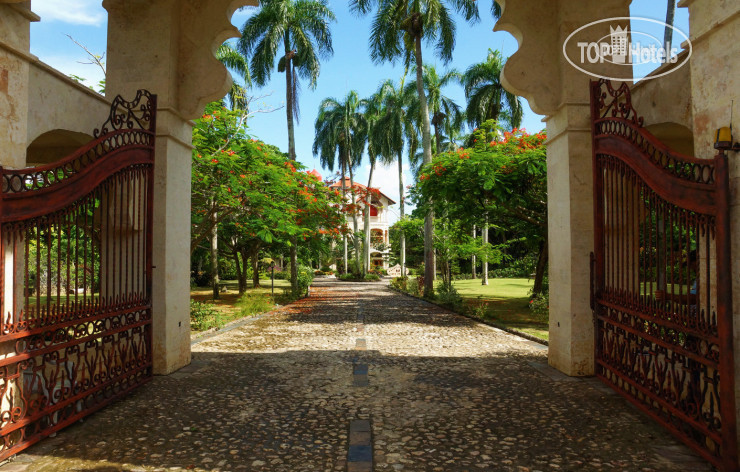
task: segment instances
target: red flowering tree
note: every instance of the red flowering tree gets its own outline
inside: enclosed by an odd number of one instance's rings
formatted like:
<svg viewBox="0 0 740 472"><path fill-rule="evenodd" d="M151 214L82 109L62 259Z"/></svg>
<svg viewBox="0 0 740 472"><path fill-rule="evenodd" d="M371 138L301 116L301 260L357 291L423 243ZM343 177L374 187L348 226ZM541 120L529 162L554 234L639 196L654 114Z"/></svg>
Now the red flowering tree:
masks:
<svg viewBox="0 0 740 472"><path fill-rule="evenodd" d="M215 103L208 106L204 115L196 121L193 135L192 192L192 226L191 253L208 239L210 247L214 298L218 298L218 262L219 252L233 258L241 291L246 288L247 263L251 262L255 285L259 284L258 260L261 251L278 246L288 246L292 253L299 242L319 237L328 239L320 233L321 228L329 234L339 232L345 221L340 213L339 198L314 176L306 174L299 163L291 160L275 147L250 138L246 134L243 115ZM292 267L294 273L297 262L294 257Z"/></svg>
<svg viewBox="0 0 740 472"><path fill-rule="evenodd" d="M474 131L471 148L441 154L421 169L415 191L418 202L433 201L442 206L448 217L484 227L491 221L501 226L516 226L516 231L538 248L540 252L536 276L534 292L539 293L542 289L542 282L546 267L547 209L547 194L545 133L531 135L522 130L515 129L500 136L494 131L494 122L488 121Z"/></svg>

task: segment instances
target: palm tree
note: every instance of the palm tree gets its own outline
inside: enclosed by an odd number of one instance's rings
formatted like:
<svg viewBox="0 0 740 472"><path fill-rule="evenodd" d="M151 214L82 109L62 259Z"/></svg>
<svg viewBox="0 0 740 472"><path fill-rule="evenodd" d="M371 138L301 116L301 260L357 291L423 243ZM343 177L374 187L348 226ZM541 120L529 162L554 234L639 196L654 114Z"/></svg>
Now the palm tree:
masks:
<svg viewBox="0 0 740 472"><path fill-rule="evenodd" d="M377 63L396 60L402 58L408 67L415 58L417 94L419 98L422 127L422 143L424 164L432 161L430 125L427 101L423 86L422 67L423 61L421 44L423 39L435 43L437 55L447 64L451 59L455 43L456 25L450 13L450 7L463 15L466 21L473 22L479 19L478 7L475 0L457 0L450 2L443 0L350 0L350 7L353 11L363 15L368 14L377 5L377 10L373 21L370 42L371 59ZM433 255L433 212L429 210L425 219L424 251L425 255L425 294L429 295L433 293L434 272Z"/></svg>
<svg viewBox="0 0 740 472"><path fill-rule="evenodd" d="M232 85L228 93L224 99L224 105L228 104L233 109L238 109L248 111L249 100L246 91L252 84L248 59L240 52L227 43L223 43L218 49L215 57L230 70L239 74L244 83L243 86L236 81L232 81Z"/></svg>
<svg viewBox="0 0 740 472"><path fill-rule="evenodd" d="M500 81L500 77L505 61L500 52L489 49L487 58L484 62L475 64L469 67L462 76L462 81L466 98L468 102L466 113L467 119L470 126L476 127L488 120L505 121L511 128L520 126L523 114L523 109L520 99L515 95L505 90Z"/></svg>
<svg viewBox="0 0 740 472"><path fill-rule="evenodd" d="M322 166L333 171L338 157L338 163L341 169L341 184L343 201L346 201L346 176L348 170L350 178L350 189L354 235L358 233L358 225L357 216L354 210L356 202L355 198L353 169L359 165L367 137L366 120L360 109L363 104L356 91L351 90L342 103L334 98L327 98L322 101L315 124L315 136L313 146L313 156L319 156ZM346 274L347 270L348 247L346 235L344 241L344 268Z"/></svg>
<svg viewBox="0 0 740 472"><path fill-rule="evenodd" d="M363 273L367 273L370 268L371 236L370 223L371 207L373 199L373 194L371 193L373 176L375 168L379 155L380 142L377 138L376 125L382 113L382 106L383 98L381 89L370 97L369 99L363 100L365 120L365 138L367 141L368 159L370 163L370 167L368 181L364 198L364 209L363 218L365 238L363 246Z"/></svg>
<svg viewBox="0 0 740 472"><path fill-rule="evenodd" d="M462 115L460 107L450 98L443 94L442 89L452 83L457 83L461 81L462 76L456 69L451 69L440 76L434 66L428 64L423 66L423 79L425 91L427 95L428 106L431 117L431 123L434 127L435 143L437 153L442 152L443 148L442 144L443 132L452 135L454 124L458 124L458 130L462 122Z"/></svg>
<svg viewBox="0 0 740 472"><path fill-rule="evenodd" d="M419 101L415 90L404 87L406 73L405 71L397 87L392 80L385 80L378 90L382 90L383 104L383 112L376 126L379 135L377 138L379 150L387 161L396 160L398 167L399 189L399 201L400 219L403 220L405 216L405 193L403 170L403 152L406 144L411 155L418 149L418 133L414 126L416 116L412 115L411 106L414 101ZM402 229L400 236L400 254L401 276L406 277L406 258L405 235Z"/></svg>
<svg viewBox="0 0 740 472"><path fill-rule="evenodd" d="M405 217L405 191L403 173L403 153L405 145L408 144L409 152L413 155L418 147L418 133L414 126L418 116L414 111L419 109L413 107L414 102L418 102L418 97L415 90L404 86L406 76L404 73L397 88L392 80L387 80L381 84L377 93L382 97L382 111L374 129L373 138L380 153L386 161L396 160L398 165L399 183L399 206L400 220ZM400 239L400 261L402 276L406 276L406 262L405 234L401 230Z"/></svg>
<svg viewBox="0 0 740 472"><path fill-rule="evenodd" d="M298 121L299 116L298 95L299 87L298 78L309 79L309 88L314 88L320 71L320 59L329 57L333 54L332 41L329 25L330 21L335 21L335 16L325 0L262 0L260 11L247 20L242 29L242 36L238 41L238 50L251 58L250 65L252 78L257 85L262 86L268 82L277 57L279 72L284 72L286 77L286 108L288 131L288 154L291 159L296 160L294 129L294 120ZM282 56L278 57L278 52L282 47Z"/></svg>

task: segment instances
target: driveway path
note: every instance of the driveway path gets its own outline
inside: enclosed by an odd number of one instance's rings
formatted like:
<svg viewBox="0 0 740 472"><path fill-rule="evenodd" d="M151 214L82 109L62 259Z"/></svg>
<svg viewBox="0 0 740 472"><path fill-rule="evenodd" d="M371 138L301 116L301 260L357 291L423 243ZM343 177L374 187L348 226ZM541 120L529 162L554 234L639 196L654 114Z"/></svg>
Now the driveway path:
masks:
<svg viewBox="0 0 740 472"><path fill-rule="evenodd" d="M0 471L148 471L152 470L245 471L481 471L707 471L712 469L667 433L596 381L568 378L547 367L544 347L474 322L421 301L392 292L381 283L359 284L326 281L315 284L310 298L193 346L193 365L169 376L157 378L125 399L30 449Z"/></svg>

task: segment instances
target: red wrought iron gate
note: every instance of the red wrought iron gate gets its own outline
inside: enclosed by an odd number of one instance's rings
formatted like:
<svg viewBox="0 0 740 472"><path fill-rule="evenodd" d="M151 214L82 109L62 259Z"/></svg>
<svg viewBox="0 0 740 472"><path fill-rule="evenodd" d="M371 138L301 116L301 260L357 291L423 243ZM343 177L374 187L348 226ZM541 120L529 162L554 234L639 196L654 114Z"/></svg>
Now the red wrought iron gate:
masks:
<svg viewBox="0 0 740 472"><path fill-rule="evenodd" d="M151 306L152 198L156 97L140 90L132 103L117 97L113 102L108 120L94 134L94 140L63 160L46 166L16 170L0 169L0 306L3 314L0 327L0 459L4 459L120 397L152 378Z"/></svg>
<svg viewBox="0 0 740 472"><path fill-rule="evenodd" d="M610 81L600 80L591 83L595 225L595 251L592 257L592 307L594 311L597 376L664 426L717 467L727 470L738 470L734 390L728 170L726 157L721 153L711 161L674 153L646 130L631 103L630 91L625 83L615 90Z"/></svg>

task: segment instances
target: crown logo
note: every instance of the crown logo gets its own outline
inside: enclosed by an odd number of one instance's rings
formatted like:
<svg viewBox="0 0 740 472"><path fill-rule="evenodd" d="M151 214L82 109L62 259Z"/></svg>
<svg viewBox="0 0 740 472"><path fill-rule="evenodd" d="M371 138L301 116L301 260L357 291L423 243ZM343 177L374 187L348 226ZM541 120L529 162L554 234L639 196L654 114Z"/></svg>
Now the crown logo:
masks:
<svg viewBox="0 0 740 472"><path fill-rule="evenodd" d="M629 31L627 27L622 28L621 26L614 27L610 26L611 52L613 63L623 64L627 62L629 52L628 39L628 35Z"/></svg>

